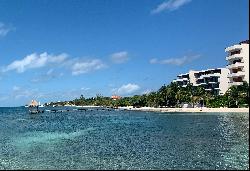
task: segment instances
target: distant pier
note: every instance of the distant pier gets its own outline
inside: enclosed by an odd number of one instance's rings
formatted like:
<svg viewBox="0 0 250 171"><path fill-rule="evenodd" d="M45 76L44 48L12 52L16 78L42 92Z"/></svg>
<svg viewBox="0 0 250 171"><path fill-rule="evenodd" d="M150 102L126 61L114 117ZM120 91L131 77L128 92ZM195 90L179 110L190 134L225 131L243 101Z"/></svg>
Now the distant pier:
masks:
<svg viewBox="0 0 250 171"><path fill-rule="evenodd" d="M86 108L70 109L48 109L43 111L47 112L56 113L69 112L73 112L77 111L81 112L92 111L117 111L118 109L110 107L105 107L107 108ZM125 110L123 109L119 109L119 111Z"/></svg>

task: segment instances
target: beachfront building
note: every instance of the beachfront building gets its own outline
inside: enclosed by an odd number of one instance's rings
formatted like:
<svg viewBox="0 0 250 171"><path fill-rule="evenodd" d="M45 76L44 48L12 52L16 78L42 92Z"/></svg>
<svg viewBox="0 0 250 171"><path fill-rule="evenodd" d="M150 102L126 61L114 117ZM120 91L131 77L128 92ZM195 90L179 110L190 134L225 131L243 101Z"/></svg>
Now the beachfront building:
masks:
<svg viewBox="0 0 250 171"><path fill-rule="evenodd" d="M181 74L176 77L178 78L172 81L178 83L179 86L186 87L188 83L189 85L190 81L190 74L188 73L184 73L186 74Z"/></svg>
<svg viewBox="0 0 250 171"><path fill-rule="evenodd" d="M121 96L113 95L111 97L112 100L117 100L121 99Z"/></svg>
<svg viewBox="0 0 250 171"><path fill-rule="evenodd" d="M228 84L229 80L228 76L229 72L230 71L226 68L217 68L213 69L210 69L198 71L191 70L187 73L178 75L177 77L178 78L172 81L175 82L179 85L183 87L186 87L189 83L193 85L194 86L203 86L205 90L210 92L215 95L223 95L227 90L229 86Z"/></svg>
<svg viewBox="0 0 250 171"><path fill-rule="evenodd" d="M177 78L178 79L173 80L173 82L177 82L178 84L179 85L183 87L185 87L189 84L196 85L196 80L197 80L194 75L194 74L199 71L196 71L191 70L187 73L178 75Z"/></svg>
<svg viewBox="0 0 250 171"><path fill-rule="evenodd" d="M249 40L245 40L247 41L243 41L238 44L228 47L225 50L226 53L227 51L227 55L226 59L228 62L227 68L229 69L229 75L228 73L229 82L229 86L236 85L242 85L243 83L243 81L245 81L249 83Z"/></svg>

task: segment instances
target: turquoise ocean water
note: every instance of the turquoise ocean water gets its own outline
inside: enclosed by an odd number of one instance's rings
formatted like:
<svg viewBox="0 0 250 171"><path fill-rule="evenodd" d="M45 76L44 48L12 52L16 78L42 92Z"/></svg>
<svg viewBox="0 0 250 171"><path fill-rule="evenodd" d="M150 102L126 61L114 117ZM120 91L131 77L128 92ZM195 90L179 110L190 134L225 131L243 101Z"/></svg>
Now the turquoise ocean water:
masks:
<svg viewBox="0 0 250 171"><path fill-rule="evenodd" d="M39 114L30 115L25 107L17 108L0 108L0 169L248 169L249 167L249 128L248 113L243 114L239 113L160 113L149 112L119 111L96 110L79 112L71 110L67 112L59 113L51 113L47 112Z"/></svg>

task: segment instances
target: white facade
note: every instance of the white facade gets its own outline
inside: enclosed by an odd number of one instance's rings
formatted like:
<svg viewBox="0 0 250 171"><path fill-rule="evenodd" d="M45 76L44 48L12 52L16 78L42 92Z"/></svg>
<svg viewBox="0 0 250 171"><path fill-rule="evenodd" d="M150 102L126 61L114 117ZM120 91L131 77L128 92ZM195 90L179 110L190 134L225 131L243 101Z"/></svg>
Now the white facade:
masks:
<svg viewBox="0 0 250 171"><path fill-rule="evenodd" d="M182 74L178 75L176 80L173 80L173 82L177 82L180 86L184 87L188 86L186 85L190 83L190 80L189 73L184 73L186 74Z"/></svg>
<svg viewBox="0 0 250 171"><path fill-rule="evenodd" d="M228 47L225 50L226 53L227 51L227 55L226 59L228 62L227 68L228 68L230 72L229 72L228 76L229 80L229 86L235 85L239 85L243 84L243 81L245 81L249 83L249 40L241 42L239 44Z"/></svg>
<svg viewBox="0 0 250 171"><path fill-rule="evenodd" d="M227 62L228 60L228 65L224 68L220 68L210 69L198 71L191 70L187 73L178 75L178 78L172 81L178 83L181 87L186 87L188 83L192 84L194 86L203 86L207 92L208 91L212 92L212 94L221 95L225 94L229 87L233 85L242 85L244 80L245 81L249 84L249 40L245 41L239 42L241 43L226 48L225 50L228 54L226 58Z"/></svg>
<svg viewBox="0 0 250 171"><path fill-rule="evenodd" d="M178 75L178 79L172 81L175 82L176 82L183 87L187 87L185 86L189 83L193 85L194 86L203 86L206 91L210 91L212 94L219 95L223 95L227 90L229 86L228 84L229 80L228 76L229 72L230 71L226 68L218 68L214 69L210 69L198 71L191 70L189 73Z"/></svg>

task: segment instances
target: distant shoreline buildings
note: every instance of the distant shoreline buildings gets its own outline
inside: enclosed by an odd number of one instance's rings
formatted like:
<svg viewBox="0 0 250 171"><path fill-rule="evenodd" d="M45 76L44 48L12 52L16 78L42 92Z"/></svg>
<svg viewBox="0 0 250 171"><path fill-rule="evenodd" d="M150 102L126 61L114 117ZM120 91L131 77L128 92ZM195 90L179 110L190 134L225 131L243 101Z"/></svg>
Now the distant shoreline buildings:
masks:
<svg viewBox="0 0 250 171"><path fill-rule="evenodd" d="M215 95L224 95L228 88L234 85L242 85L244 80L249 84L249 40L246 41L239 42L241 43L226 48L225 51L227 54L226 60L228 61L228 65L224 68L220 68L208 69L199 71L191 70L187 73L178 75L176 80L172 80L181 86L186 87L189 83L195 86L203 86L205 90L210 92Z"/></svg>

